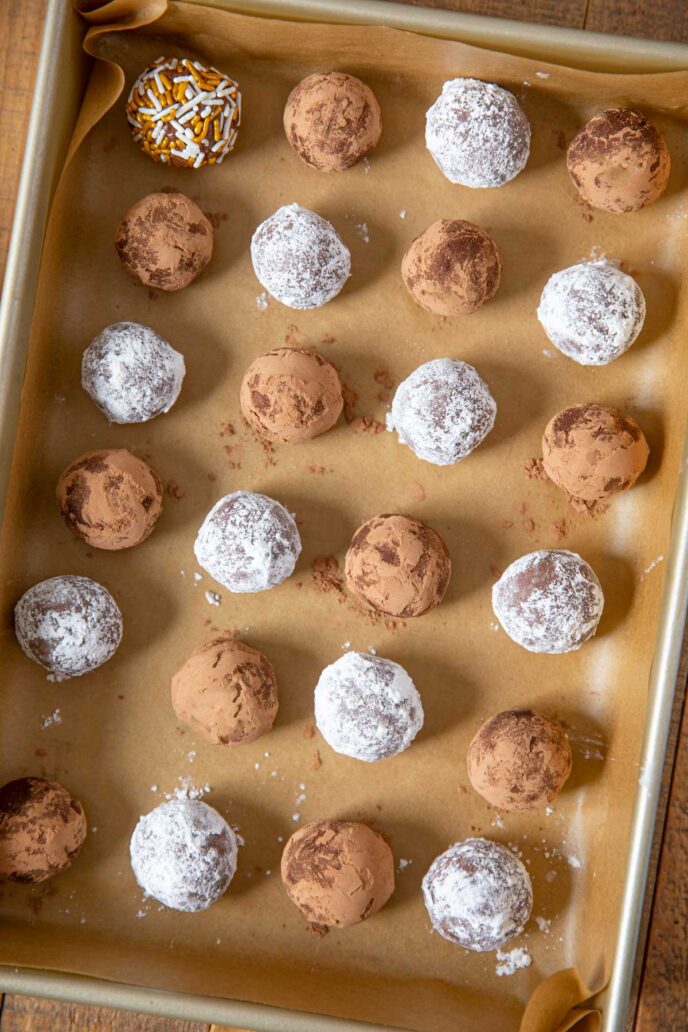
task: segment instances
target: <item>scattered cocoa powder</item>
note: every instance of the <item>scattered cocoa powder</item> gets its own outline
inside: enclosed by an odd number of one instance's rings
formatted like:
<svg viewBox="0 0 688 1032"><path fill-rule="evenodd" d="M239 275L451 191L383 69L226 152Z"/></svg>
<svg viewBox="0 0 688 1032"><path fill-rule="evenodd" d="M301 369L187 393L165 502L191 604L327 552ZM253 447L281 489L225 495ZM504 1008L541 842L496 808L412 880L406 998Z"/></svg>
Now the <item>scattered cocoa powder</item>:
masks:
<svg viewBox="0 0 688 1032"><path fill-rule="evenodd" d="M523 465L523 470L528 478L539 480L548 480L544 467L542 458L536 458L534 457L527 460Z"/></svg>
<svg viewBox="0 0 688 1032"><path fill-rule="evenodd" d="M304 726L303 731L304 737L308 739L312 739L315 735L316 727L314 720L310 719Z"/></svg>
<svg viewBox="0 0 688 1032"><path fill-rule="evenodd" d="M504 519L501 524L502 528L506 529L510 529L514 526L514 522L513 521L508 519Z"/></svg>
<svg viewBox="0 0 688 1032"><path fill-rule="evenodd" d="M214 229L219 228L220 224L228 219L228 214L224 212L203 212Z"/></svg>
<svg viewBox="0 0 688 1032"><path fill-rule="evenodd" d="M315 772L319 770L322 765L322 760L320 755L319 750L315 750L312 757L311 770Z"/></svg>
<svg viewBox="0 0 688 1032"><path fill-rule="evenodd" d="M522 522L523 529L530 533L535 530L535 524L532 519L528 519Z"/></svg>
<svg viewBox="0 0 688 1032"><path fill-rule="evenodd" d="M182 500L185 496L185 492L173 479L167 480L166 489L168 495L176 500Z"/></svg>
<svg viewBox="0 0 688 1032"><path fill-rule="evenodd" d="M376 435L384 431L385 427L382 423L369 417L358 416L350 423L356 433L368 433Z"/></svg>

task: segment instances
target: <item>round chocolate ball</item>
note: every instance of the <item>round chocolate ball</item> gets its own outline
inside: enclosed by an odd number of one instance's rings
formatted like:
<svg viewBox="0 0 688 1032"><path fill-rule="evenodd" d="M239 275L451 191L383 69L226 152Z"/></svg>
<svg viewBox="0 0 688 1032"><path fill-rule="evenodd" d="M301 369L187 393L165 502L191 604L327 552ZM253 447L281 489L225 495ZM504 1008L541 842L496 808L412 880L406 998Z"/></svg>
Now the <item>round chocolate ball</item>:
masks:
<svg viewBox="0 0 688 1032"><path fill-rule="evenodd" d="M501 278L501 258L499 250L489 234L472 223L462 220L441 219L435 222L413 241L403 258L401 268L403 280L409 292L419 306L441 316L452 316L472 313L496 294Z"/></svg>
<svg viewBox="0 0 688 1032"><path fill-rule="evenodd" d="M399 754L408 748L422 727L424 716L420 697L408 673L397 663L371 654L349 652L322 671L315 690L315 718L318 729L332 749L337 753L366 762L374 762Z"/></svg>
<svg viewBox="0 0 688 1032"><path fill-rule="evenodd" d="M670 155L665 141L658 129L641 114L626 108L613 108L594 116L576 135L568 148L567 163L569 174L582 199L593 207L614 213L636 211L657 200L665 190L670 172Z"/></svg>
<svg viewBox="0 0 688 1032"><path fill-rule="evenodd" d="M106 588L89 578L72 575L62 575L40 582L25 592L16 605L14 612L15 634L22 649L28 657L49 671L49 679L59 681L89 673L107 662L117 650L122 637L122 618L119 608Z"/></svg>
<svg viewBox="0 0 688 1032"><path fill-rule="evenodd" d="M387 419L388 430L396 430L400 442L407 445L419 458L437 465L454 464L469 455L484 439L493 427L496 414L496 404L488 388L474 367L462 361L446 358L432 360L421 365L397 387Z"/></svg>
<svg viewBox="0 0 688 1032"><path fill-rule="evenodd" d="M270 295L288 307L296 309L312 309L320 307L338 295L350 274L350 253L332 225L318 214L296 204L283 206L257 227L251 242L251 256L255 273L261 284Z"/></svg>
<svg viewBox="0 0 688 1032"><path fill-rule="evenodd" d="M379 105L371 89L357 77L340 72L314 73L305 78L291 91L285 107L283 119L287 139L294 151L307 164L318 171L331 172L343 171L353 166L377 145L382 131L382 119Z"/></svg>
<svg viewBox="0 0 688 1032"><path fill-rule="evenodd" d="M236 82L216 69L189 58L172 58L160 57L144 70L134 82L126 104L127 118L133 138L147 155L157 162L185 168L196 168L221 162L234 147L239 129L241 112L241 96Z"/></svg>
<svg viewBox="0 0 688 1032"><path fill-rule="evenodd" d="M0 790L0 879L27 884L40 883L69 867L79 853L87 834L87 821L82 805L60 784L38 777L23 777L5 784Z"/></svg>
<svg viewBox="0 0 688 1032"><path fill-rule="evenodd" d="M392 852L383 837L364 823L339 820L311 822L293 834L285 845L281 865L282 881L289 896L312 925L344 928L360 923L379 911L394 891L394 864Z"/></svg>
<svg viewBox="0 0 688 1032"><path fill-rule="evenodd" d="M184 357L172 348L169 343L149 327L134 322L123 322L109 325L97 335L86 349L82 358L81 377L82 386L110 421L119 425L144 422L169 411L179 396L185 372Z"/></svg>
<svg viewBox="0 0 688 1032"><path fill-rule="evenodd" d="M497 842L481 838L472 838L457 843L435 859L425 876L422 885L425 904L433 926L444 938L466 948L479 952L495 950L522 932L531 914L533 901L531 880L525 866L512 851Z"/></svg>
<svg viewBox="0 0 688 1032"><path fill-rule="evenodd" d="M241 642L225 637L216 637L196 649L172 679L171 688L172 705L178 718L215 745L239 745L254 741L270 731L278 711L277 683L273 667L266 657L255 649Z"/></svg>
<svg viewBox="0 0 688 1032"><path fill-rule="evenodd" d="M453 183L475 188L500 187L518 175L526 165L529 156L531 132L527 117L513 94L496 85L469 78L457 78L445 82L441 94L426 114L426 147L443 174Z"/></svg>
<svg viewBox="0 0 688 1032"><path fill-rule="evenodd" d="M216 810L202 801L184 798L164 803L139 819L130 842L131 866L137 882L145 893L171 909L186 912L198 912L206 909L225 893L236 871L238 837Z"/></svg>
<svg viewBox="0 0 688 1032"><path fill-rule="evenodd" d="M212 257L213 247L213 230L210 222L201 210L191 199L180 193L153 193L143 198L131 207L122 218L116 234L116 249L124 268L145 285L167 291L177 291L187 286L201 273Z"/></svg>
<svg viewBox="0 0 688 1032"><path fill-rule="evenodd" d="M513 641L532 652L539 653L560 654L575 650L595 634L602 614L604 598L600 582L591 567L576 553L564 550L541 550L523 556L512 563L492 588L493 610L504 630Z"/></svg>
<svg viewBox="0 0 688 1032"><path fill-rule="evenodd" d="M217 581L232 592L243 593L263 591L280 584L292 574L301 550L300 536L294 518L280 503L262 494L246 491L238 491L222 497L208 513L197 535L194 551L199 564Z"/></svg>
<svg viewBox="0 0 688 1032"><path fill-rule="evenodd" d="M564 354L580 364L588 366L601 366L610 363L629 349L642 329L646 312L646 305L642 291L634 279L622 271L616 263L603 259L573 265L552 275L543 290L537 312L538 318L551 342Z"/></svg>
<svg viewBox="0 0 688 1032"><path fill-rule="evenodd" d="M468 774L473 788L493 806L506 811L526 811L544 807L553 802L563 787L571 772L572 754L568 740L560 724L531 709L517 709L501 712L484 723L470 743L467 759Z"/></svg>
<svg viewBox="0 0 688 1032"><path fill-rule="evenodd" d="M420 617L439 604L444 596L451 574L451 561L445 543L439 535L425 523L407 516L382 514L367 521L355 533L347 553L345 563L345 575L348 588L357 599L373 611L396 618Z"/></svg>
<svg viewBox="0 0 688 1032"><path fill-rule="evenodd" d="M634 420L616 409L598 404L588 404L569 407L556 414L546 426L542 441L544 470L552 481L574 498L589 503L594 503L633 486L646 467L649 455L649 448L641 429Z"/></svg>
<svg viewBox="0 0 688 1032"><path fill-rule="evenodd" d="M297 444L309 440L330 429L336 424L343 407L342 385L333 366L317 353L309 350L283 347L276 349L255 359L246 371L241 385L240 402L243 415L255 431L262 437L273 442Z"/></svg>
<svg viewBox="0 0 688 1032"><path fill-rule="evenodd" d="M67 525L74 535L93 547L109 550L117 550L132 547L144 541L151 533L162 510L163 487L159 477L149 465L125 449L91 451L76 459L60 476L56 491L59 509Z"/></svg>

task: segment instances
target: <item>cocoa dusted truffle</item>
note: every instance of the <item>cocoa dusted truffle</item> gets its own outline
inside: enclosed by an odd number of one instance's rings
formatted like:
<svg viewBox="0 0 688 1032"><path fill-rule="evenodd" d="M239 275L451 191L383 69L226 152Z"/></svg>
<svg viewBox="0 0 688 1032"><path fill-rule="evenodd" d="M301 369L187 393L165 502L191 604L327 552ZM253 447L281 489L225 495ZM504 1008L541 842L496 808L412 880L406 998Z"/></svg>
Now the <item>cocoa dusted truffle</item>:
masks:
<svg viewBox="0 0 688 1032"><path fill-rule="evenodd" d="M57 499L61 514L72 533L92 547L114 550L132 547L144 541L151 533L162 510L163 487L157 473L146 463L125 449L90 451L77 459L61 474L57 487Z"/></svg>
<svg viewBox="0 0 688 1032"><path fill-rule="evenodd" d="M620 269L616 263L605 258L575 265L553 274L544 287L537 312L538 318L551 342L564 354L580 364L588 366L600 366L608 364L627 351L635 341L643 326L646 310L644 295L635 280Z"/></svg>
<svg viewBox="0 0 688 1032"><path fill-rule="evenodd" d="M145 893L172 909L185 912L198 912L206 909L224 894L236 872L238 844L236 834L214 808L199 800L184 798L163 803L139 819L129 844L132 869L138 883Z"/></svg>
<svg viewBox="0 0 688 1032"><path fill-rule="evenodd" d="M566 735L558 723L531 709L516 709L499 713L482 725L470 744L467 759L468 774L474 789L493 806L506 811L527 811L543 807L553 802L569 777L572 765L572 752Z"/></svg>
<svg viewBox="0 0 688 1032"><path fill-rule="evenodd" d="M458 78L445 82L440 96L426 113L426 145L437 165L450 182L474 188L500 187L518 175L526 165L529 156L531 132L527 117L513 94L496 85L469 78Z"/></svg>
<svg viewBox="0 0 688 1032"><path fill-rule="evenodd" d="M396 618L420 617L439 604L444 596L451 575L451 561L445 544L441 537L425 523L407 516L385 514L370 519L356 531L346 556L345 573L348 588L363 604L375 611Z"/></svg>
<svg viewBox="0 0 688 1032"><path fill-rule="evenodd" d="M626 108L615 108L603 112L593 117L576 135L568 148L567 163L569 174L582 199L594 207L611 213L621 213L639 210L657 200L665 190L670 172L670 155L662 134L642 114Z"/></svg>
<svg viewBox="0 0 688 1032"><path fill-rule="evenodd" d="M466 457L481 443L494 426L496 411L496 404L487 386L473 366L455 359L446 358L432 360L421 365L398 386L392 402L391 411L387 416L387 428L391 431L396 430L400 442L408 446L419 458L437 465L451 465Z"/></svg>
<svg viewBox="0 0 688 1032"><path fill-rule="evenodd" d="M87 834L87 821L82 805L60 784L38 777L23 777L5 784L0 790L0 879L27 884L40 883L69 867L79 853Z"/></svg>
<svg viewBox="0 0 688 1032"><path fill-rule="evenodd" d="M271 729L278 710L277 682L272 665L265 656L255 649L239 641L224 637L217 637L197 648L172 679L171 690L172 705L178 718L215 745L238 745L255 741Z"/></svg>
<svg viewBox="0 0 688 1032"><path fill-rule="evenodd" d="M291 91L285 107L283 121L288 142L299 157L314 169L326 172L338 172L352 167L377 145L382 131L382 119L379 105L371 89L357 77L340 72L314 73L305 78Z"/></svg>
<svg viewBox="0 0 688 1032"><path fill-rule="evenodd" d="M22 649L28 657L49 671L50 679L59 681L89 673L108 661L118 648L122 637L122 618L119 608L106 588L89 578L72 575L62 575L40 582L25 592L15 606L14 615L16 637Z"/></svg>
<svg viewBox="0 0 688 1032"><path fill-rule="evenodd" d="M339 820L323 821L308 824L293 834L285 846L281 864L282 881L289 896L312 925L344 928L360 923L379 911L394 891L394 864L392 852L382 836L363 823Z"/></svg>
<svg viewBox="0 0 688 1032"><path fill-rule="evenodd" d="M116 236L116 249L124 268L146 285L166 291L176 291L189 285L203 270L210 260L213 250L213 229L208 219L193 201L181 193L153 193L141 199L129 209L120 222Z"/></svg>
<svg viewBox="0 0 688 1032"><path fill-rule="evenodd" d="M309 350L283 347L276 349L255 359L246 371L241 385L240 402L243 415L256 432L262 437L274 442L296 444L309 440L330 429L336 424L343 407L342 385L333 366L317 353Z"/></svg>
<svg viewBox="0 0 688 1032"><path fill-rule="evenodd" d="M545 429L542 441L544 469L550 479L573 498L591 504L632 486L645 469L649 456L649 448L641 429L634 420L616 409L597 404L570 406L553 417Z"/></svg>
<svg viewBox="0 0 688 1032"><path fill-rule="evenodd" d="M435 222L413 241L402 261L401 269L404 282L413 299L423 308L438 315L451 316L472 313L496 294L501 278L501 257L497 246L487 232L467 221L442 219Z"/></svg>
<svg viewBox="0 0 688 1032"><path fill-rule="evenodd" d="M537 653L561 654L577 649L595 634L602 614L604 598L600 582L591 567L576 553L564 550L541 550L523 556L512 563L493 587L492 596L493 610L503 628L511 639L529 651Z"/></svg>
<svg viewBox="0 0 688 1032"><path fill-rule="evenodd" d="M434 861L423 879L422 887L426 907L435 930L446 939L466 948L479 952L495 950L523 931L532 911L533 900L531 880L525 866L511 850L492 840L473 838L456 843Z"/></svg>

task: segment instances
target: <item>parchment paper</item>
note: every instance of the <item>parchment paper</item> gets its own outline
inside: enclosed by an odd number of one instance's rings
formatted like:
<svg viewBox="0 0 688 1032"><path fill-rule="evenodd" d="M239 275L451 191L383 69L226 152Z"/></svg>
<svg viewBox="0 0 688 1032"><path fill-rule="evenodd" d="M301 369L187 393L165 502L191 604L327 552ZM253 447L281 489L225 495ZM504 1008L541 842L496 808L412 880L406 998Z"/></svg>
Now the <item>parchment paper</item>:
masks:
<svg viewBox="0 0 688 1032"><path fill-rule="evenodd" d="M582 73L391 30L283 23L174 3L153 27L98 37L93 47L125 69L127 85L157 55L192 53L237 77L243 94L243 123L236 150L222 166L193 173L156 166L130 140L121 98L81 145L63 178L46 245L1 556L2 777L41 774L60 780L84 802L92 831L74 867L43 887L2 886L2 963L48 967L163 988L232 997L434 1032L479 1027L486 1032L514 1029L532 988L553 972L575 964L588 985L599 985L609 973L617 923L657 615L685 417L686 303L679 291L685 261L688 73L624 77ZM516 945L528 945L534 963L511 977L497 977L495 954L471 954L430 933L419 884L431 860L449 844L476 833L516 845L532 872L535 916ZM352 930L314 937L282 890L278 875L282 843L299 824L320 817L363 818L388 836L400 867L396 893L380 915ZM136 820L179 786L181 777L210 790L205 796L246 838L231 891L206 913L184 916L143 901L128 865L128 840ZM455 565L448 597L433 614L405 625L371 621L355 610L335 583L312 577L315 560L343 556L354 529L383 510L405 512L430 522L446 539ZM307 737L317 674L349 646L390 657L406 666L425 700L426 726L407 754L371 767L335 755L319 737ZM598 520L574 515L555 486L527 480L521 464L537 454L544 423L561 407L588 399L618 405L639 420L653 452L642 482ZM192 650L218 629L234 631L270 656L278 673L282 707L273 733L253 745L232 751L209 747L177 723L169 702L169 678ZM490 585L510 561L528 550L560 545L580 551L599 574L608 601L598 636L578 653L556 657L528 655L497 629L490 607ZM533 125L533 151L526 172L498 191L462 189L444 180L423 146L424 113L448 76L475 75L515 90ZM580 368L551 348L534 315L540 291L551 272L600 252L623 259L649 302L645 330L630 352L607 369ZM498 815L471 790L465 771L465 748L482 720L516 704L541 708L567 722L575 751L574 773L551 814ZM55 685L19 651L12 633L11 606L31 583L67 571L91 576L109 587L124 612L125 640L115 659L86 678ZM385 415L391 387L424 360L450 355L475 364L499 402L496 429L474 455L451 469L424 464L390 434L360 429ZM648 110L669 141L673 168L667 194L651 209L614 217L582 208L567 179L563 151L579 125L595 111L618 102ZM119 554L93 552L72 538L56 512L53 487L62 468L88 448L128 446L151 461L170 488L160 523L145 545ZM242 425L238 403L239 380L253 356L285 342L319 347L357 397L348 422L307 445L266 451ZM305 547L294 577L270 593L234 597L198 571L192 549L196 528L217 497L239 487L262 491L281 500L297 514ZM101 327L123 318L149 323L185 355L188 372L180 399L169 414L142 426L109 427L78 383L82 351ZM255 226L280 205L295 200L330 218L352 251L353 276L338 299L317 312L295 313L272 301L262 310L247 248ZM281 114L288 91L305 73L342 68L368 80L381 102L385 133L369 162L337 177L313 173L294 156L282 135ZM465 217L489 229L502 249L505 275L497 298L473 316L444 321L414 307L401 281L398 264L410 240L438 217ZM217 223L215 256L207 271L186 291L163 296L127 279L112 242L121 213L145 193L166 188L186 191ZM220 606L209 605L204 592L220 591ZM106 107L106 91L89 98Z"/></svg>

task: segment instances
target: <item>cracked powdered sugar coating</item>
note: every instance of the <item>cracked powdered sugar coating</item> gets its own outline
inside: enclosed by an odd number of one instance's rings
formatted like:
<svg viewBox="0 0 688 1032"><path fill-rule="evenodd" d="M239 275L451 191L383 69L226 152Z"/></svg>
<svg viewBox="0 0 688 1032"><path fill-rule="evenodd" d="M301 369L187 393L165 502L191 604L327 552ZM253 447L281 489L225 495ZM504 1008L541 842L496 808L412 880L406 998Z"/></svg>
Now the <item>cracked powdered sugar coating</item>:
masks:
<svg viewBox="0 0 688 1032"><path fill-rule="evenodd" d="M545 285L537 312L538 318L551 342L564 354L580 364L590 366L607 365L629 349L641 331L645 319L646 307L644 296L636 281L611 261L601 259L575 265L553 274Z"/></svg>
<svg viewBox="0 0 688 1032"><path fill-rule="evenodd" d="M393 661L363 653L349 652L323 670L315 690L315 720L318 728L329 745L339 753L368 763L399 754L409 746L423 725L424 714L420 697L407 672Z"/></svg>
<svg viewBox="0 0 688 1032"><path fill-rule="evenodd" d="M507 848L496 842L480 838L473 838L455 844L433 861L423 880L422 886L425 904L434 928L445 938L469 949L480 951L494 950L521 932L530 916L533 901L531 880L523 863Z"/></svg>
<svg viewBox="0 0 688 1032"><path fill-rule="evenodd" d="M469 455L482 441L494 426L497 406L487 386L473 367L462 361L447 358L432 360L420 366L399 385L393 398L391 411L387 416L387 429L397 431L400 442L409 446L418 457L438 465L453 464Z"/></svg>
<svg viewBox="0 0 688 1032"><path fill-rule="evenodd" d="M122 618L119 608L106 588L89 578L71 575L63 575L41 582L29 589L16 604L14 612L16 637L26 655L49 671L52 679L58 681L85 674L104 664L113 655L120 643L122 635Z"/></svg>
<svg viewBox="0 0 688 1032"><path fill-rule="evenodd" d="M145 893L172 909L189 912L204 910L223 895L235 874L237 859L237 836L219 813L207 804L194 799L177 799L160 805L139 819L131 839L130 848L132 868L137 881Z"/></svg>
<svg viewBox="0 0 688 1032"><path fill-rule="evenodd" d="M558 654L576 650L595 633L603 610L604 598L600 582L591 567L576 553L564 550L542 550L525 555L513 562L494 586L492 593L493 610L508 635L518 644L532 652Z"/></svg>
<svg viewBox="0 0 688 1032"><path fill-rule="evenodd" d="M251 255L255 273L262 286L275 298L289 307L297 309L311 309L320 307L333 298L341 291L350 273L350 253L332 225L316 213L294 203L280 208L257 228L251 242Z"/></svg>
<svg viewBox="0 0 688 1032"><path fill-rule="evenodd" d="M147 326L132 322L120 322L107 327L97 335L85 351L82 360L81 381L83 387L111 422L121 424L144 422L170 410L179 395L185 373L185 363L182 355L171 347L161 336Z"/></svg>
<svg viewBox="0 0 688 1032"><path fill-rule="evenodd" d="M521 172L529 157L531 132L528 119L513 94L496 85L469 78L445 81L441 94L426 114L426 145L439 168L451 182L475 188L501 187Z"/></svg>
<svg viewBox="0 0 688 1032"><path fill-rule="evenodd" d="M206 517L197 535L194 551L199 564L216 580L230 591L241 593L262 591L280 584L292 574L301 549L300 535L293 517L280 503L262 494L245 491L238 491L225 496L216 503Z"/></svg>

